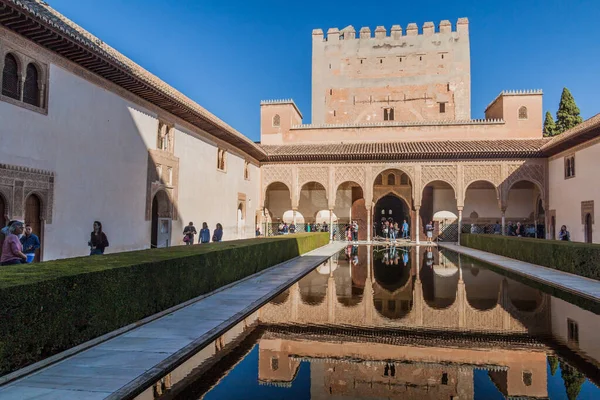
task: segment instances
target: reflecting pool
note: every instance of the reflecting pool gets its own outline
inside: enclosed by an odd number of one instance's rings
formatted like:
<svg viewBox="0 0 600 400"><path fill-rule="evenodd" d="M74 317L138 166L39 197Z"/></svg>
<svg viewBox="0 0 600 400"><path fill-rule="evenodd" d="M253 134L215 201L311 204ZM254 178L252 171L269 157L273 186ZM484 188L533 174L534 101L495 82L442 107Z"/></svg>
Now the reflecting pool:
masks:
<svg viewBox="0 0 600 400"><path fill-rule="evenodd" d="M312 271L262 307L257 314L253 328L219 353L199 360L197 369L175 384L159 398L250 399L497 399L513 398L542 399L600 399L600 339L600 317L574 298L520 278L504 276L490 266L447 250L433 247L361 246L348 247Z"/></svg>

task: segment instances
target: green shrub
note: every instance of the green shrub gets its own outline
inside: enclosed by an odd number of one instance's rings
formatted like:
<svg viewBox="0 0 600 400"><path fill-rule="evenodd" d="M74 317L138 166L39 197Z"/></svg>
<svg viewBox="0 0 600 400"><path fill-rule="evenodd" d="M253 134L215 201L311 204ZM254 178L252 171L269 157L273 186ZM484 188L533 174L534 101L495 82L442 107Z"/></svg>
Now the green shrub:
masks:
<svg viewBox="0 0 600 400"><path fill-rule="evenodd" d="M461 234L461 245L515 259L594 279L600 280L600 244L595 244L527 238L492 235Z"/></svg>
<svg viewBox="0 0 600 400"><path fill-rule="evenodd" d="M312 233L263 238L128 252L94 257L82 257L25 265L0 267L0 376L127 325L235 281L324 245L329 242L328 233Z"/></svg>

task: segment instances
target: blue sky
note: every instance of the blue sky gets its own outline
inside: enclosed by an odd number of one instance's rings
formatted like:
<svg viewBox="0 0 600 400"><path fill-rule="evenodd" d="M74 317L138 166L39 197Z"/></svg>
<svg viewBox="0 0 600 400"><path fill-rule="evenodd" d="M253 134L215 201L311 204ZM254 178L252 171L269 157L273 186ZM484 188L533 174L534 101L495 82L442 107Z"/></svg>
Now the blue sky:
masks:
<svg viewBox="0 0 600 400"><path fill-rule="evenodd" d="M600 2L595 0L495 1L476 0L436 1L391 1L385 2L305 0L297 1L132 0L47 0L51 6L194 100L253 140L259 140L259 102L263 99L294 98L304 116L304 123L310 123L311 69L311 33L313 28L343 27L347 25L376 27L382 25L389 29L395 23L405 28L412 21L420 26L427 21L449 20L454 24L459 17L468 17L470 21L472 92L472 118L482 118L485 107L501 90L520 89L544 89L544 109L555 113L563 86L571 90L584 118L589 118L600 111L596 98L600 90L600 31L597 18L600 13Z"/></svg>

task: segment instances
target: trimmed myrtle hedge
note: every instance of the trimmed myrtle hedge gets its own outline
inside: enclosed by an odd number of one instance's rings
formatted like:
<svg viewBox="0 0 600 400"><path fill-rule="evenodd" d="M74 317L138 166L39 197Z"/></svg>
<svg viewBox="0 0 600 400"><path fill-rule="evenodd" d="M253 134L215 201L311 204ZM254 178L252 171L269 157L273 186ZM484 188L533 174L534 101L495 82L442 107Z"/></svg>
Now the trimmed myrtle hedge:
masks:
<svg viewBox="0 0 600 400"><path fill-rule="evenodd" d="M0 376L117 329L275 265L329 243L328 233L312 233L263 238L128 252L91 257L82 257L25 265L0 267Z"/></svg>
<svg viewBox="0 0 600 400"><path fill-rule="evenodd" d="M493 235L470 234L461 234L461 245L515 259L552 268L590 278L600 280L600 244L592 244L584 243L516 237Z"/></svg>

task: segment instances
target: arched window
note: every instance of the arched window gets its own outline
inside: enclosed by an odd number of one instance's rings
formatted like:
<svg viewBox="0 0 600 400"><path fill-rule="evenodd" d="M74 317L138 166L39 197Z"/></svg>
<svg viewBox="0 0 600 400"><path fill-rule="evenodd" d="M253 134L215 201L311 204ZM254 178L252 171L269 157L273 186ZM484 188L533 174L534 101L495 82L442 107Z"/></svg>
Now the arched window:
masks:
<svg viewBox="0 0 600 400"><path fill-rule="evenodd" d="M527 108L524 106L523 106L519 108L518 113L518 119L524 120L528 119L528 115Z"/></svg>
<svg viewBox="0 0 600 400"><path fill-rule="evenodd" d="M280 127L280 118L279 114L276 114L273 118L273 119L272 123L273 127Z"/></svg>
<svg viewBox="0 0 600 400"><path fill-rule="evenodd" d="M402 174L400 180L401 185L408 185L408 176L406 174Z"/></svg>
<svg viewBox="0 0 600 400"><path fill-rule="evenodd" d="M4 64L2 80L2 95L18 100L20 98L19 94L18 64L16 58L11 54L7 54L4 60Z"/></svg>
<svg viewBox="0 0 600 400"><path fill-rule="evenodd" d="M23 102L39 107L40 103L40 97L38 81L38 70L34 64L30 63L27 67L26 72L26 77L23 90Z"/></svg>
<svg viewBox="0 0 600 400"><path fill-rule="evenodd" d="M382 180L383 182L382 176L383 175L379 174L376 179L375 181L375 185L383 185L383 184Z"/></svg>
<svg viewBox="0 0 600 400"><path fill-rule="evenodd" d="M387 180L387 184L391 186L395 185L395 174L392 173L388 175Z"/></svg>

